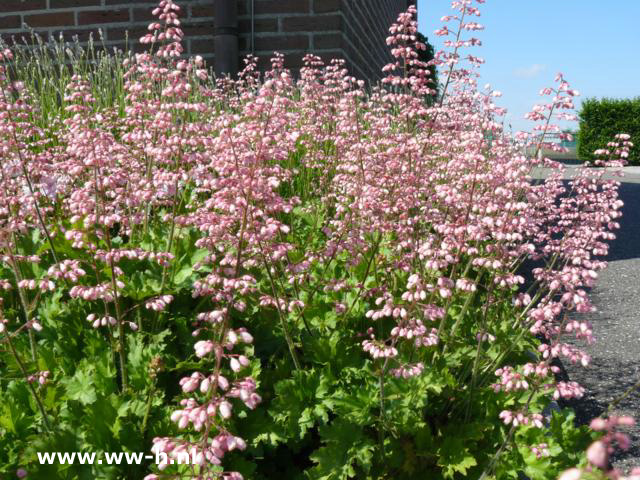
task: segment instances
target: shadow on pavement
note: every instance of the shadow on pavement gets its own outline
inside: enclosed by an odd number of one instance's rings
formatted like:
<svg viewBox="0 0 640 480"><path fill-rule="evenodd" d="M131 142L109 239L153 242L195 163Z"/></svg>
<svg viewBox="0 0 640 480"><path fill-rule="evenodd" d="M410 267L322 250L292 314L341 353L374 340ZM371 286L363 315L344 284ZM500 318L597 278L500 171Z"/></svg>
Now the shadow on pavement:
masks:
<svg viewBox="0 0 640 480"><path fill-rule="evenodd" d="M625 394L640 378L640 361L637 341L640 337L640 333L636 334L638 317L635 300L639 296L636 267L637 263L628 261L640 258L640 183L633 183L637 178L621 183L619 193L624 205L619 221L621 228L615 232L617 237L610 245L609 255L605 259L610 262L628 260L615 265L608 265L615 274L607 276L607 288L597 287L592 298L598 310L583 317L594 325L596 344L587 349L592 356L592 364L587 368L564 364L564 372L573 381L577 382L586 388L585 396L568 404L576 413L577 424L589 425L590 420L606 413L610 403ZM618 451L611 460L616 467L626 470L638 463L640 456L640 424L625 430L631 436L631 448L626 451ZM632 392L612 409L612 414L638 416L640 409L640 391Z"/></svg>
<svg viewBox="0 0 640 480"><path fill-rule="evenodd" d="M563 402L562 406L572 407L576 414L576 424L581 425L588 425L591 420L606 413L610 402L624 395L637 382L640 375L640 362L636 362L604 360L596 357L588 368L567 366L570 379L579 383L584 386L588 384L587 393L581 399ZM619 468L630 468L640 457L640 425L636 424L632 427L623 430L631 437L631 446L627 451L617 451L612 460ZM633 391L613 408L611 414L637 416L640 409L640 396L637 391Z"/></svg>
<svg viewBox="0 0 640 480"><path fill-rule="evenodd" d="M621 228L615 232L617 238L611 243L609 255L606 258L607 261L612 261L636 258L640 257L640 183L633 183L623 182L620 187L620 197L624 204L622 211L623 215L619 221Z"/></svg>

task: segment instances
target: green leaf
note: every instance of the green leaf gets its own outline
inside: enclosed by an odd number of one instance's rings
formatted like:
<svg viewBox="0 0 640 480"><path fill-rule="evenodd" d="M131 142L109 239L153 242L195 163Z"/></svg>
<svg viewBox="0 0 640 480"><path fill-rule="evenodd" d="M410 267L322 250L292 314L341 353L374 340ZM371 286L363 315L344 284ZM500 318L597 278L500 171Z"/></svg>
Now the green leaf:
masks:
<svg viewBox="0 0 640 480"><path fill-rule="evenodd" d="M334 409L334 402L328 395L334 380L329 370L321 370L312 369L305 371L298 371L293 374L293 378L279 381L275 386L276 398L273 403L270 413L276 424L288 431L290 435L294 435L300 438L304 438L308 431L316 425L326 423L329 419L329 413Z"/></svg>
<svg viewBox="0 0 640 480"><path fill-rule="evenodd" d="M193 269L190 265L184 267L178 271L174 277L174 282L176 285L180 285L184 283L193 273Z"/></svg>
<svg viewBox="0 0 640 480"><path fill-rule="evenodd" d="M443 439L442 443L438 449L438 464L442 469L443 478L449 479L453 479L456 473L466 475L468 469L477 465L476 459L469 453L469 449L464 445L463 441L458 437L452 436L448 436Z"/></svg>
<svg viewBox="0 0 640 480"><path fill-rule="evenodd" d="M151 381L149 375L149 366L152 359L157 356L162 356L165 348L165 340L170 334L170 330L165 330L155 335L148 336L146 339L141 335L131 335L127 337L128 348L128 363L131 383L134 388L141 390L145 388Z"/></svg>
<svg viewBox="0 0 640 480"><path fill-rule="evenodd" d="M66 387L66 391L67 395L70 399L78 401L84 405L89 405L95 402L97 398L93 377L95 372L94 368L89 366L84 368L78 368L72 378L62 380L62 382Z"/></svg>
<svg viewBox="0 0 640 480"><path fill-rule="evenodd" d="M356 477L363 478L361 474L369 471L372 465L376 445L373 439L364 434L362 428L343 419L337 419L330 424L320 427L319 431L324 446L312 453L310 458L317 465L307 472L308 479L317 480L345 480Z"/></svg>
<svg viewBox="0 0 640 480"><path fill-rule="evenodd" d="M124 402L118 407L117 413L118 417L125 417L131 414L132 415L140 417L143 417L146 411L146 402L143 400L135 398Z"/></svg>
<svg viewBox="0 0 640 480"><path fill-rule="evenodd" d="M27 430L27 426L31 423L31 419L27 417L24 408L16 402L6 401L0 407L0 431L3 430L20 435L24 435Z"/></svg>
<svg viewBox="0 0 640 480"><path fill-rule="evenodd" d="M201 261L210 253L208 250L204 249L197 249L193 254L191 257L191 264L195 264Z"/></svg>

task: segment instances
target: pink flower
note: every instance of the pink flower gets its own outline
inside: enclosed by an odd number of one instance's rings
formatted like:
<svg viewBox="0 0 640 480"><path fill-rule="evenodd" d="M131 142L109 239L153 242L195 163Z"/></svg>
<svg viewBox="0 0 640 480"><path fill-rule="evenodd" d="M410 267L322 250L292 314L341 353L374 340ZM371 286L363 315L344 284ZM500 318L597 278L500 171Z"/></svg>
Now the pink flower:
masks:
<svg viewBox="0 0 640 480"><path fill-rule="evenodd" d="M597 431L601 430L605 430L608 426L608 422L604 419L599 417L594 419L593 419L590 424L590 428Z"/></svg>
<svg viewBox="0 0 640 480"><path fill-rule="evenodd" d="M232 408L230 403L226 401L222 401L224 402L221 402L218 408L219 408L220 416L225 419L227 419L231 417L232 413Z"/></svg>
<svg viewBox="0 0 640 480"><path fill-rule="evenodd" d="M586 452L588 461L595 466L603 469L607 467L609 455L608 454L606 445L601 441L596 441L590 445Z"/></svg>
<svg viewBox="0 0 640 480"><path fill-rule="evenodd" d="M572 468L563 472L558 479L559 480L580 480L582 477L582 472L581 470L576 468Z"/></svg>
<svg viewBox="0 0 640 480"><path fill-rule="evenodd" d="M197 356L201 358L207 355L212 351L213 351L215 346L213 342L207 340L205 341L198 341L194 346L195 351Z"/></svg>
<svg viewBox="0 0 640 480"><path fill-rule="evenodd" d="M242 367L239 361L235 358L231 358L230 361L230 368L235 372L236 372L240 371Z"/></svg>

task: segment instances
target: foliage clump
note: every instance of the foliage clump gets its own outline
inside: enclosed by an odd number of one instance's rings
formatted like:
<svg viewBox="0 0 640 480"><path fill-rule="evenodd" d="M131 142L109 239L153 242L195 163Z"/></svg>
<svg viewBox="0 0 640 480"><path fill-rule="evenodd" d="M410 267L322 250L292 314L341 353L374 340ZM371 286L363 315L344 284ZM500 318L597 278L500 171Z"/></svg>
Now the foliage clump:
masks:
<svg viewBox="0 0 640 480"><path fill-rule="evenodd" d="M630 142L640 143L640 97L633 99L591 98L583 100L579 115L580 125L577 150L580 160L591 163L595 163L604 156L606 157L611 153L615 155L615 144L609 144L612 137L619 133L624 133L630 136ZM640 150L636 148L629 151L626 158L630 165L640 165Z"/></svg>

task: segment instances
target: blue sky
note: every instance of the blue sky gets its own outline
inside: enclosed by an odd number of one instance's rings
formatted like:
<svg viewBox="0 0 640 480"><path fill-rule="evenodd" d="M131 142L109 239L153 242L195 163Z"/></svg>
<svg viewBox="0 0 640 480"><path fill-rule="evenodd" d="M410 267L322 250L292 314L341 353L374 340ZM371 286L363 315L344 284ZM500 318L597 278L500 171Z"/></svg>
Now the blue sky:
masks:
<svg viewBox="0 0 640 480"><path fill-rule="evenodd" d="M473 19L485 26L485 30L472 33L483 41L483 46L467 49L487 62L481 66L480 88L487 82L504 94L496 103L508 109L505 125L511 123L514 131L528 129L530 123L522 117L534 103L540 103L539 90L545 86L551 86L556 73L561 71L572 86L582 94L577 101L589 97L611 97L620 98L640 96L640 0L489 0L480 7L483 16ZM441 26L440 17L452 13L450 0L418 0L419 28L437 49L442 48L442 41L448 37L437 37L432 33Z"/></svg>

